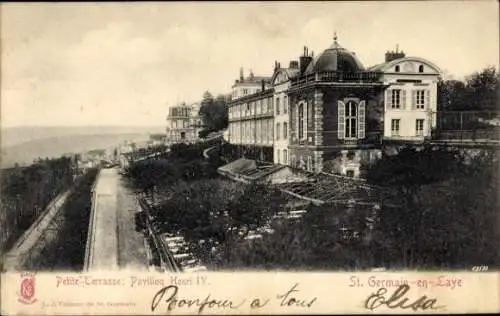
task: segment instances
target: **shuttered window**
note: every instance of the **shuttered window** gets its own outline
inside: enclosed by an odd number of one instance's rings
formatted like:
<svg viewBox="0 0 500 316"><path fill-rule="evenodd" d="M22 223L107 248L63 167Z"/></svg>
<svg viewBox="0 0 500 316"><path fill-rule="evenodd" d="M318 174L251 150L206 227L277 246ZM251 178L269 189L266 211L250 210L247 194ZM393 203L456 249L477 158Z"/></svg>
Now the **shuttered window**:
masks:
<svg viewBox="0 0 500 316"><path fill-rule="evenodd" d="M386 108L387 110L392 108L392 90L388 89L386 92Z"/></svg>
<svg viewBox="0 0 500 316"><path fill-rule="evenodd" d="M361 101L358 106L358 139L364 139L365 137L365 101Z"/></svg>
<svg viewBox="0 0 500 316"><path fill-rule="evenodd" d="M412 99L411 108L413 110L419 105L417 105L418 103L417 90L412 90L411 101Z"/></svg>
<svg viewBox="0 0 500 316"><path fill-rule="evenodd" d="M415 97L414 101L416 105L416 109L423 109L425 108L426 100L426 90L416 90L415 92L414 90Z"/></svg>
<svg viewBox="0 0 500 316"><path fill-rule="evenodd" d="M307 103L307 127L308 131L312 131L314 127L314 120L313 104L312 100L308 100Z"/></svg>
<svg viewBox="0 0 500 316"><path fill-rule="evenodd" d="M430 108L430 90L425 90L425 106L429 108Z"/></svg>
<svg viewBox="0 0 500 316"><path fill-rule="evenodd" d="M345 131L344 138L349 139L353 139L357 138L357 106L356 102L352 101L350 101L346 103L345 108Z"/></svg>
<svg viewBox="0 0 500 316"><path fill-rule="evenodd" d="M402 94L400 89L392 89L391 92L391 108L394 109L400 109L401 107L402 101L401 103ZM404 104L403 105L404 107Z"/></svg>
<svg viewBox="0 0 500 316"><path fill-rule="evenodd" d="M345 121L344 123L345 117L345 103L339 100L338 103L338 112L337 110L338 116L338 139L344 139Z"/></svg>
<svg viewBox="0 0 500 316"><path fill-rule="evenodd" d="M422 136L424 131L424 119L417 119L416 122L416 136Z"/></svg>
<svg viewBox="0 0 500 316"><path fill-rule="evenodd" d="M298 136L299 140L300 140L304 138L304 105L305 104L301 103L298 108Z"/></svg>

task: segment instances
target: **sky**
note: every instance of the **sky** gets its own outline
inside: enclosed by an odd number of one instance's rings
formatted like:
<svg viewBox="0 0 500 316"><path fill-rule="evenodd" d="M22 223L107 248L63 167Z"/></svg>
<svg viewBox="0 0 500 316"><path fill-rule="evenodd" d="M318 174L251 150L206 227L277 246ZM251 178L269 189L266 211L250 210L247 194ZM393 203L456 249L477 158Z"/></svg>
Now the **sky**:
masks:
<svg viewBox="0 0 500 316"><path fill-rule="evenodd" d="M499 66L499 10L497 1L421 1L409 2L381 1L351 2L236 2L226 3L180 2L76 3L0 4L1 58L1 127L14 126L157 125L164 125L168 107L180 101L197 102L208 89L212 94L229 93L241 66L247 75L251 68L256 75L271 75L276 59L284 66L299 56L305 45L317 55L330 46L335 30L340 45L355 52L365 67L383 62L385 52L399 46L407 55L425 58L439 66L447 78L461 78L490 65Z"/></svg>

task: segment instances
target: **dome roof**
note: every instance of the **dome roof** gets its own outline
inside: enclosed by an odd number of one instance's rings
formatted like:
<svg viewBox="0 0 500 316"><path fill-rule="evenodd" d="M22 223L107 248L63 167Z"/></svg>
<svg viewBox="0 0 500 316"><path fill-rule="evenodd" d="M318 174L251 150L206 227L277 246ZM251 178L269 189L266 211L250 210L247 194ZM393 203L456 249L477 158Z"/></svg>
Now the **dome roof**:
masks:
<svg viewBox="0 0 500 316"><path fill-rule="evenodd" d="M335 71L354 72L359 71L365 69L354 53L349 51L338 44L336 36L334 38L334 42L329 48L324 51L320 55L313 59L306 69L306 73L322 72L327 71Z"/></svg>

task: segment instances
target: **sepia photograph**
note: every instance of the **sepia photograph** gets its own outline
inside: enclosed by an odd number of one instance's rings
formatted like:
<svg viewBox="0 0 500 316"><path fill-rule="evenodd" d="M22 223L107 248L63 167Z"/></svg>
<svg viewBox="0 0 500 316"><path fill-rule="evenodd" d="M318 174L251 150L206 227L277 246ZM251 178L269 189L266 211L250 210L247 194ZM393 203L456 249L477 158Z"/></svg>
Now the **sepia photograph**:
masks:
<svg viewBox="0 0 500 316"><path fill-rule="evenodd" d="M252 283L252 273L264 274L269 288L281 290L280 306L300 305L303 310L276 310L280 313L311 313L313 307L329 298L290 298L306 281L277 288L280 273L301 273L306 279L320 273L342 276L345 288L365 287L356 306L337 309L324 305L316 311L358 313L373 310L402 312L438 309L443 306L414 287L455 288L468 283L453 273L476 273L471 277L491 275L497 283L500 260L499 150L500 140L499 6L497 1L306 1L302 2L130 2L4 3L0 5L1 57L0 257L4 284L1 296L14 302L2 312L13 314L30 307L41 313L83 313L77 305L36 300L44 277L43 296L57 296L50 288L85 291L89 296L112 292L133 301L133 290L145 286L154 296L145 307L134 305L132 314L157 313L170 292L168 311L182 289L205 283L210 273L232 273L232 282ZM237 313L214 299L180 313L211 313ZM369 301L368 292L396 291L389 300ZM407 282L405 273L423 273L421 279ZM124 313L108 303L106 313ZM492 306L487 311L500 311L499 300ZM96 273L128 277L92 277ZM476 289L460 289L462 298ZM244 307L239 313L260 313ZM499 284L488 295L500 294ZM92 304L89 311L105 312ZM254 298L252 308L263 308ZM357 277L357 271L374 277ZM415 303L408 304L407 291Z"/></svg>

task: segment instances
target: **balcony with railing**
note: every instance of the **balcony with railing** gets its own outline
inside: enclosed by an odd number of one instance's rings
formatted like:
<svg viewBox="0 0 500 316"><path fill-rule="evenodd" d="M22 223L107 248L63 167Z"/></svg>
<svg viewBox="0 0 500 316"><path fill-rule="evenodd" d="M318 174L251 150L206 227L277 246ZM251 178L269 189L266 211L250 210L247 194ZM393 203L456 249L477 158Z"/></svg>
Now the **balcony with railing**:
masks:
<svg viewBox="0 0 500 316"><path fill-rule="evenodd" d="M291 87L308 83L320 83L324 82L331 83L337 82L338 83L379 83L381 78L382 72L352 72L352 73L336 71L331 72L319 72L311 74L307 74L296 78L291 80Z"/></svg>
<svg viewBox="0 0 500 316"><path fill-rule="evenodd" d="M229 117L228 121L231 122L247 120L260 119L268 118L272 118L273 116L273 112L271 111L256 114L249 111L244 111L241 115L237 115Z"/></svg>
<svg viewBox="0 0 500 316"><path fill-rule="evenodd" d="M291 140L289 145L296 146L314 146L316 137L319 135L321 136L323 140L320 146L333 146L337 145L346 146L374 145L380 144L382 139L382 131L367 132L364 138L348 138L338 139L338 131L324 131L320 133L313 132L309 132L305 133L305 137L299 138L297 131L292 131L290 134Z"/></svg>

